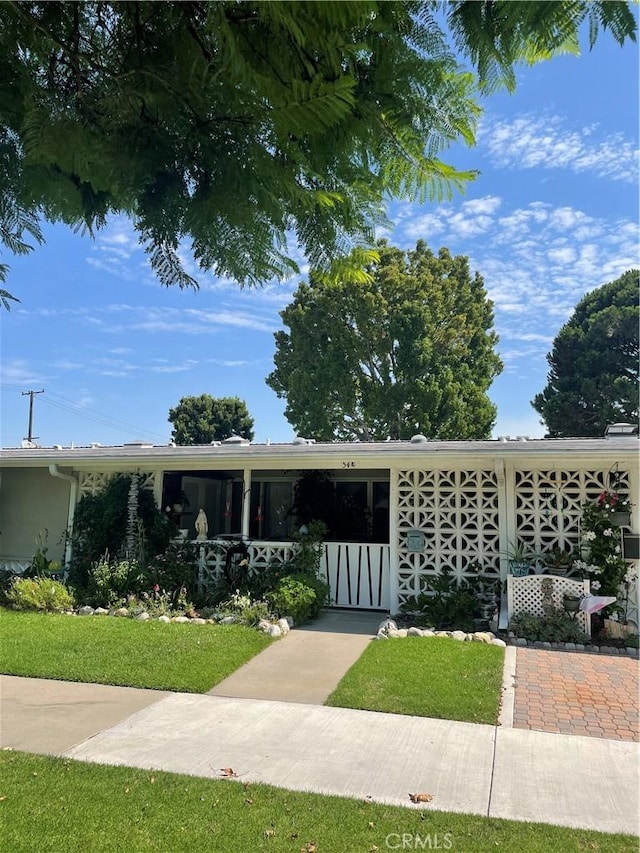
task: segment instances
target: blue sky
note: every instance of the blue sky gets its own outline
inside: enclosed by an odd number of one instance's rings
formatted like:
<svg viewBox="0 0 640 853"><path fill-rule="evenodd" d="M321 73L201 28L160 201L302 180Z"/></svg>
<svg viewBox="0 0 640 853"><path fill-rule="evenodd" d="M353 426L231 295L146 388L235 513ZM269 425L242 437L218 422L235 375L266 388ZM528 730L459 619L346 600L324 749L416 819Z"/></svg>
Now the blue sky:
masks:
<svg viewBox="0 0 640 853"><path fill-rule="evenodd" d="M560 57L532 68L520 68L516 93L488 97L475 149L453 146L443 159L461 168L479 168L481 176L450 203L417 205L396 201L388 206L395 227L385 235L392 243L409 249L422 237L434 251L443 246L469 257L472 269L480 271L494 305L504 369L489 392L499 409L494 435L543 436L544 429L529 402L545 385L548 366L545 357L557 332L585 293L638 265L638 47L632 43L621 49L606 34L580 57ZM284 404L263 382L273 365L274 333L280 326L279 312L289 301L301 277L255 290L241 290L234 283L199 274L185 254L187 268L200 280L199 292L162 289L153 276L126 219L114 219L93 240L61 226L45 226L46 244L24 258L2 258L12 265L7 288L22 300L10 313L2 312L2 447L18 446L27 433L28 399L22 391L45 389L34 402L34 433L42 445L116 444L141 439L160 444L169 441L168 411L185 395L240 396L255 419L256 441L290 441L295 433L283 416Z"/></svg>

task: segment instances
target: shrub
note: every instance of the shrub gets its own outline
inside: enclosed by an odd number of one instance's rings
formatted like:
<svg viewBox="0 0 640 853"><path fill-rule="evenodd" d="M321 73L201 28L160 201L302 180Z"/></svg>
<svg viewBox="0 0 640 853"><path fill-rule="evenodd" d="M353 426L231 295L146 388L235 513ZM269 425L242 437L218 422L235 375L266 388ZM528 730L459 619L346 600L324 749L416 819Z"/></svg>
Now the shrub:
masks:
<svg viewBox="0 0 640 853"><path fill-rule="evenodd" d="M122 603L127 596L140 592L146 585L146 575L136 562L124 560L111 564L106 554L99 562L93 565L89 571L86 596L86 600L94 606L111 607L118 603Z"/></svg>
<svg viewBox="0 0 640 853"><path fill-rule="evenodd" d="M557 609L540 616L524 612L512 617L509 628L517 638L523 638L528 641L589 643L589 638L581 629L579 623L573 620L562 611Z"/></svg>
<svg viewBox="0 0 640 853"><path fill-rule="evenodd" d="M262 619L269 619L270 614L268 605L265 601L253 600L249 594L236 593L220 605L217 612L226 615L233 615L237 621L241 622L250 626L256 626Z"/></svg>
<svg viewBox="0 0 640 853"><path fill-rule="evenodd" d="M474 629L473 619L477 604L476 598L468 582L458 582L449 568L445 567L440 574L429 580L425 590L417 596L408 598L401 608L402 612L410 612L415 615L415 623L442 629L454 628L464 630Z"/></svg>
<svg viewBox="0 0 640 853"><path fill-rule="evenodd" d="M79 501L75 511L73 532L73 555L70 570L70 579L75 586L86 587L92 564L97 563L106 552L121 559L125 554L127 533L129 526L129 504L131 476L119 474L108 481L102 490L94 495L84 495ZM138 557L144 562L152 555L163 552L178 529L157 507L152 492L145 488L139 488L137 499L137 509L139 528L135 554L126 554L128 558Z"/></svg>
<svg viewBox="0 0 640 853"><path fill-rule="evenodd" d="M59 612L73 608L75 603L71 591L61 582L47 578L14 578L6 595L7 600L14 609L19 610Z"/></svg>
<svg viewBox="0 0 640 853"><path fill-rule="evenodd" d="M198 570L196 546L187 540L171 541L164 551L150 560L147 570L150 586L156 586L171 595L172 603L176 604L183 589L189 598L193 599L197 591Z"/></svg>
<svg viewBox="0 0 640 853"><path fill-rule="evenodd" d="M266 599L271 610L277 617L291 616L298 625L317 617L321 609L327 601L329 589L326 583L314 575L297 574L283 577L279 580L275 589L267 594Z"/></svg>

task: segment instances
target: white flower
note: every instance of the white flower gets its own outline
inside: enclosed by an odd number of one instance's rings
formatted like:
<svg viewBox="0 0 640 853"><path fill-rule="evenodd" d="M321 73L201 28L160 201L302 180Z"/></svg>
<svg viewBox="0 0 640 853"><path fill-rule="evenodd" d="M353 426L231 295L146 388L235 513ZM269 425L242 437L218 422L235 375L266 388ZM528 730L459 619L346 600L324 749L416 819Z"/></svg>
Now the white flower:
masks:
<svg viewBox="0 0 640 853"><path fill-rule="evenodd" d="M621 553L621 549L620 545L617 545L615 548L615 552L616 554L620 554Z"/></svg>
<svg viewBox="0 0 640 853"><path fill-rule="evenodd" d="M595 540L596 538L596 533L593 531L585 531L582 535L582 539L586 542L590 542Z"/></svg>
<svg viewBox="0 0 640 853"><path fill-rule="evenodd" d="M607 537L609 537L613 536L613 530L610 528L608 528L603 531L603 535Z"/></svg>
<svg viewBox="0 0 640 853"><path fill-rule="evenodd" d="M596 580L593 580L590 585L593 592L600 590L601 586L600 582Z"/></svg>
<svg viewBox="0 0 640 853"><path fill-rule="evenodd" d="M612 612L609 618L613 621L618 621L618 613L616 612Z"/></svg>

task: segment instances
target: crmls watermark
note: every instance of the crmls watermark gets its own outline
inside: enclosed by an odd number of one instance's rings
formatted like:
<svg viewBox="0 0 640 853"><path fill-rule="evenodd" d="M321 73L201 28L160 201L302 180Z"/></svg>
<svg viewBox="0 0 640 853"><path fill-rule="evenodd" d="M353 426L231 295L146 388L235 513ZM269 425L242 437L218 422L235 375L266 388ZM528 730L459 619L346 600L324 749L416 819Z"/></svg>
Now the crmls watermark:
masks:
<svg viewBox="0 0 640 853"><path fill-rule="evenodd" d="M451 833L437 834L439 833L430 834L392 833L386 836L385 843L388 848L394 850L450 850L453 846L453 838Z"/></svg>

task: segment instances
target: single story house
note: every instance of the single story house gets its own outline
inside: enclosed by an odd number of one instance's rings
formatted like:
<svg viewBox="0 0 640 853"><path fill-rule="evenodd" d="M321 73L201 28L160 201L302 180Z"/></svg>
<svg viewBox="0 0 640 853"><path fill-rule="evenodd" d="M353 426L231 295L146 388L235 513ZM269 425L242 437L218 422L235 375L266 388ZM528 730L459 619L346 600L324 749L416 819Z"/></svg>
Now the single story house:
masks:
<svg viewBox="0 0 640 853"><path fill-rule="evenodd" d="M65 533L73 527L74 509L82 495L97 491L113 474L137 472L162 509L172 514L188 537L196 538L195 517L203 508L208 520L208 542L202 546L205 575L219 568L219 550L205 545L240 537L248 543L252 564L259 566L290 554L296 484L303 478L331 484L336 511L324 550L323 561L335 606L395 611L406 598L421 592L421 582L448 566L458 578L471 577L479 564L484 575L504 579L508 571L508 550L516 542L537 553L580 546L581 507L609 488L628 496L633 504L631 525L620 533L626 559L637 559L640 504L637 427L611 424L603 438L555 439L502 438L480 441L438 441L415 435L410 441L321 443L298 437L292 443L254 444L237 437L205 446L156 446L139 442L112 447L26 447L0 451L0 565L18 567L30 564L39 530L48 529L49 558L64 559ZM637 587L631 585L628 617L638 625Z"/></svg>

